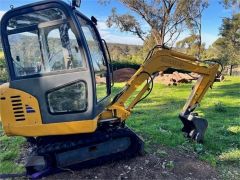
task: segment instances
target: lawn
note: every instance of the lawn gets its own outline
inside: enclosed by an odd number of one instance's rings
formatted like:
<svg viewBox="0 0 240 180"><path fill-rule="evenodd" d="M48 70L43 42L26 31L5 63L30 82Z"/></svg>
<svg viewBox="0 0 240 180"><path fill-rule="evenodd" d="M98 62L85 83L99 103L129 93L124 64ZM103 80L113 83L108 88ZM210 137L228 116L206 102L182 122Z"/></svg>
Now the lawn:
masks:
<svg viewBox="0 0 240 180"><path fill-rule="evenodd" d="M240 148L240 77L227 77L225 81L219 83L215 83L213 89L208 91L202 102L200 107L196 111L201 116L207 119L209 123L209 126L206 134L204 143L201 148L197 145L196 149L206 152L202 155L211 156L216 160L219 158L227 160L227 152L231 153L235 152L239 154ZM192 85L190 84L182 84L178 86L169 87L159 84L155 84L154 89L150 96L145 100L136 106L132 115L128 121L128 125L141 134L146 140L149 143L163 144L171 147L181 146L185 147L189 145L196 145L193 143L188 143L183 136L180 135L180 128L182 125L178 117L178 115L186 100L190 92ZM237 156L235 160L240 160L240 156ZM231 159L234 160L233 156Z"/></svg>
<svg viewBox="0 0 240 180"><path fill-rule="evenodd" d="M133 129L144 138L146 145L146 150L149 152L154 151L153 147L160 144L169 147L185 149L186 151L198 153L200 159L208 162L213 166L217 167L221 172L227 171L230 166L240 174L239 164L240 166L240 81L240 77L227 77L224 82L215 83L213 89L208 91L200 106L197 111L200 115L208 120L209 126L205 136L205 140L203 145L186 140L182 135L180 130L182 126L178 116L191 90L192 84L181 84L177 86L168 87L161 84L154 84L154 88L149 97L137 105L127 123ZM23 169L21 164L17 164L21 147L24 143L23 138L7 138L1 131L0 144L0 173L21 172ZM115 85L114 92L116 93L123 84L119 83Z"/></svg>
<svg viewBox="0 0 240 180"><path fill-rule="evenodd" d="M4 55L2 51L0 49L0 59L4 58Z"/></svg>

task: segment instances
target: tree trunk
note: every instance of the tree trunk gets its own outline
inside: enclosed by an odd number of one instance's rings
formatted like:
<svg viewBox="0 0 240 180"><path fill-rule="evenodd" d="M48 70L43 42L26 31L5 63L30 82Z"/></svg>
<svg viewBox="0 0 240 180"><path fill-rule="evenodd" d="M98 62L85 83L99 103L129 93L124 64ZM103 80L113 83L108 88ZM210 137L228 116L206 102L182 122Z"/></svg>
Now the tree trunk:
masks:
<svg viewBox="0 0 240 180"><path fill-rule="evenodd" d="M200 59L201 59L201 53L202 39L202 33L201 35L202 31L202 15L200 9L199 11L199 15L200 13L199 20L199 28L198 30L199 32L198 31L199 35L198 50L198 53L197 58Z"/></svg>
<svg viewBox="0 0 240 180"><path fill-rule="evenodd" d="M157 45L162 45L163 47L164 43L164 40L161 35L156 29L152 29L152 35Z"/></svg>
<svg viewBox="0 0 240 180"><path fill-rule="evenodd" d="M229 75L232 76L233 66L235 65L230 65L230 71Z"/></svg>
<svg viewBox="0 0 240 180"><path fill-rule="evenodd" d="M201 59L201 50L202 42L201 29L201 25L202 27L201 22L201 16L200 18L200 22L199 27L200 25L199 30L199 38L198 51L198 59Z"/></svg>

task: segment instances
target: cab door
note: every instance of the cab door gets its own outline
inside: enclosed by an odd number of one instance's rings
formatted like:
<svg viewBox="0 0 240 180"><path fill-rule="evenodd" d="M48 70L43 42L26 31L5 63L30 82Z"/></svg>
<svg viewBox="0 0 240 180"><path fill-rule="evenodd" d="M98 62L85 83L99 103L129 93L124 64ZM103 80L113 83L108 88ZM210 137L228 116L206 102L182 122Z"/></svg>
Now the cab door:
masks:
<svg viewBox="0 0 240 180"><path fill-rule="evenodd" d="M107 52L106 52L99 33L94 23L90 20L80 13L76 11L76 15L82 30L87 45L87 49L89 53L91 61L92 68L94 79L94 83L93 85L95 90L97 106L96 109L98 113L104 110L100 107L104 106L104 107L109 104L109 98L108 98L111 93L111 80L112 82L111 74L110 61L107 56Z"/></svg>
<svg viewBox="0 0 240 180"><path fill-rule="evenodd" d="M88 46L88 50L91 57L91 60L95 78L96 88L97 100L98 102L102 100L108 95L109 95L111 89L109 88L110 86L111 77L109 75L109 71L108 62L103 44L95 25L92 21L86 18L82 15L79 13L77 13L77 17L80 23L86 42Z"/></svg>

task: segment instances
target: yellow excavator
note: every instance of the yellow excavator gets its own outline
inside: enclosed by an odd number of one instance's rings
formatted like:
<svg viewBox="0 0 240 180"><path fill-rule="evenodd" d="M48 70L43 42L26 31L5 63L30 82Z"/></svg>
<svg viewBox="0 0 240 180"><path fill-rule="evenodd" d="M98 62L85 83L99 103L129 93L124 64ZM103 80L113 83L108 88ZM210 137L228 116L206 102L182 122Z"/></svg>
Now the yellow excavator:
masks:
<svg viewBox="0 0 240 180"><path fill-rule="evenodd" d="M96 27L97 21L94 17L88 18L75 9L80 6L80 1L73 0L71 5L59 0L48 0L10 9L1 19L1 35L3 48L9 74L9 82L0 86L0 117L5 134L9 136L25 136L31 144L31 149L26 166L27 174L32 178L39 178L66 168L74 169L99 164L113 160L134 156L143 152L143 141L124 124L133 109L138 103L149 95L153 87L153 80L159 73L171 68L200 74L188 99L179 116L183 124L182 130L189 137L199 142L203 141L205 131L208 125L206 120L199 117L194 111L207 91L213 84L220 71L220 64L202 62L193 57L183 54L161 46L157 46L150 51L145 61L117 95L113 97L111 90L113 83L111 62L106 42L102 40Z"/></svg>

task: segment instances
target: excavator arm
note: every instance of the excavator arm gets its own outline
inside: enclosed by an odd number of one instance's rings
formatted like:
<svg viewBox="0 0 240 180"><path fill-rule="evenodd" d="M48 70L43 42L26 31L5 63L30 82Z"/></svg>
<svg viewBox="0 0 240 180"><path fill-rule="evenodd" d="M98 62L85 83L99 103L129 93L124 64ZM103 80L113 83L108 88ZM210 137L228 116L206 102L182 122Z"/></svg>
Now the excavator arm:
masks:
<svg viewBox="0 0 240 180"><path fill-rule="evenodd" d="M168 68L172 68L196 73L200 75L195 85L193 86L192 91L183 108L179 116L184 126L182 130L183 132L187 133L188 137L192 138L200 142L203 140L204 133L207 127L207 121L204 119L198 117L196 113L193 113L194 109L198 106L208 89L212 86L217 75L219 71L219 64L204 64L193 57L172 50L164 49L159 49L157 50L153 50L143 64L127 83L123 89L120 93L116 95L111 104L106 111L102 113L102 118L106 119L106 116L118 117L121 121L125 121L131 113L131 111L135 106L142 98L146 92L150 93L153 84L153 80L159 72L167 70ZM138 93L128 106L125 105L127 101L133 94L145 81L146 83L143 87Z"/></svg>

